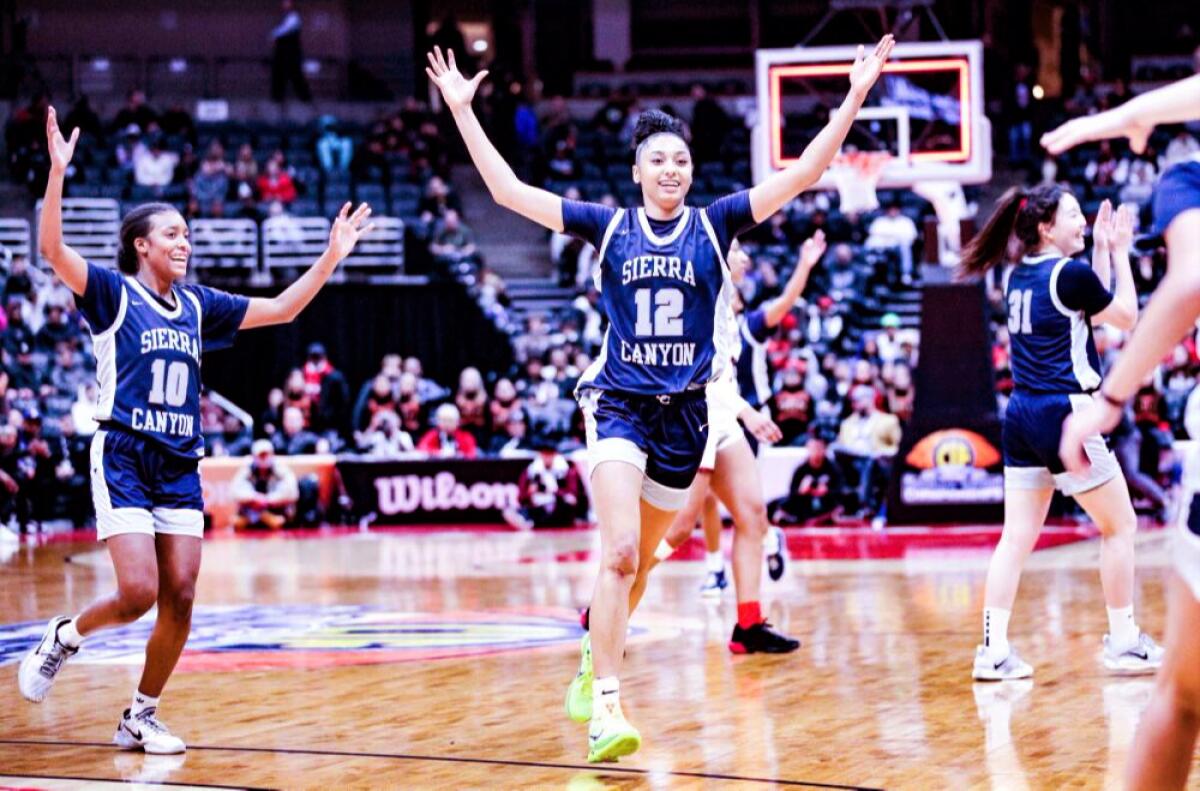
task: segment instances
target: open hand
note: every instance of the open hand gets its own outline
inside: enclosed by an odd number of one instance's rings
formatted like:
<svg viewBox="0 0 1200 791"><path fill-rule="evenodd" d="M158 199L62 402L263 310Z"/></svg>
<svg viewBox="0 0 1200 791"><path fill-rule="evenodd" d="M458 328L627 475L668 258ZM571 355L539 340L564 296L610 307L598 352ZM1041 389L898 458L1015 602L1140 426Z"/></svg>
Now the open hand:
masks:
<svg viewBox="0 0 1200 791"><path fill-rule="evenodd" d="M760 442L769 443L774 443L782 440L782 432L773 420L751 409L743 418L743 424Z"/></svg>
<svg viewBox="0 0 1200 791"><path fill-rule="evenodd" d="M1092 231L1092 238L1094 246L1106 250L1111 247L1113 235L1113 212L1111 202L1106 199L1101 204L1097 212Z"/></svg>
<svg viewBox="0 0 1200 791"><path fill-rule="evenodd" d="M373 229L374 223L363 225L372 213L369 204L363 203L350 215L351 202L346 202L336 217L330 232L329 249L336 257L339 262L350 254L361 237Z"/></svg>
<svg viewBox="0 0 1200 791"><path fill-rule="evenodd" d="M59 127L55 110L51 105L47 112L47 146L51 161L52 170L61 173L65 171L72 158L81 131L78 127L73 130L69 139L65 139Z"/></svg>
<svg viewBox="0 0 1200 791"><path fill-rule="evenodd" d="M1120 412L1116 407L1101 399L1096 399L1085 408L1072 414L1065 420L1060 441L1059 454L1065 468L1071 473L1081 473L1086 471L1091 464L1084 448L1084 443L1088 438L1111 431L1120 420Z"/></svg>
<svg viewBox="0 0 1200 791"><path fill-rule="evenodd" d="M880 75L890 55L895 43L894 36L887 33L878 43L871 54L867 55L864 46L859 45L856 57L849 74L852 90L863 96L867 94Z"/></svg>
<svg viewBox="0 0 1200 791"><path fill-rule="evenodd" d="M1153 126L1138 119L1123 105L1114 109L1088 116L1076 118L1043 135L1040 140L1043 147L1054 156L1083 143L1121 137L1128 138L1130 147L1133 152L1139 154L1144 151Z"/></svg>
<svg viewBox="0 0 1200 791"><path fill-rule="evenodd" d="M818 229L815 233L802 244L800 251L799 266L809 272L821 259L827 248L824 232Z"/></svg>
<svg viewBox="0 0 1200 791"><path fill-rule="evenodd" d="M488 70L482 70L469 80L457 69L454 52L448 49L444 58L440 47L436 46L426 55L431 66L426 68L426 72L432 82L438 87L447 106L452 111L470 106L477 89L483 78L488 74Z"/></svg>
<svg viewBox="0 0 1200 791"><path fill-rule="evenodd" d="M1129 204L1122 204L1115 214L1113 221L1110 242L1113 250L1127 253L1132 245L1135 214L1133 207Z"/></svg>

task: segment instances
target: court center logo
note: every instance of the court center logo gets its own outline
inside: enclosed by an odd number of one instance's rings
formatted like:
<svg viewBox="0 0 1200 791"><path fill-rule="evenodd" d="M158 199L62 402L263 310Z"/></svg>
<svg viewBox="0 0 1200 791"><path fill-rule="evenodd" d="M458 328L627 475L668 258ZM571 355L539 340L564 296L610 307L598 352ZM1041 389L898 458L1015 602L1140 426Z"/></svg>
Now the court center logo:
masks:
<svg viewBox="0 0 1200 791"><path fill-rule="evenodd" d="M234 670L361 665L454 658L578 643L580 632L578 621L562 612L407 613L360 605L318 606L260 606L196 607L191 634L178 668L183 671ZM154 611L132 625L99 633L87 641L71 663L141 666L154 618ZM0 665L16 663L41 637L46 621L0 624Z"/></svg>

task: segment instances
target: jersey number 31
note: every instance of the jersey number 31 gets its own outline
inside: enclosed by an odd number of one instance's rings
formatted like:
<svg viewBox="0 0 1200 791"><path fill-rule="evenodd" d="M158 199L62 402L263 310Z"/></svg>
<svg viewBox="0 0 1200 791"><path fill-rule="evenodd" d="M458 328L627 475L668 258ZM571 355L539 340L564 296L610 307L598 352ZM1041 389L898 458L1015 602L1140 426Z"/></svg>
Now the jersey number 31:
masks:
<svg viewBox="0 0 1200 791"><path fill-rule="evenodd" d="M1026 289L1013 289L1008 295L1009 308L1008 315L1008 326L1010 333L1019 333L1028 334L1032 333L1031 314L1032 290Z"/></svg>

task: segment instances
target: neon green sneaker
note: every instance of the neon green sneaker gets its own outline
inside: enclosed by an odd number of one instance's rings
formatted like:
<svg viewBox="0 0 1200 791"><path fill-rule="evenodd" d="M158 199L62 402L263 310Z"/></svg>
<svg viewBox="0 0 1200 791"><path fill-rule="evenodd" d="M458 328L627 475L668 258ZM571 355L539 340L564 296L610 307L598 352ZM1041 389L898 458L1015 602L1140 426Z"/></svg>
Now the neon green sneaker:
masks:
<svg viewBox="0 0 1200 791"><path fill-rule="evenodd" d="M580 723L588 722L592 715L593 682L594 678L592 658L590 647L590 634L585 634L580 642L581 656L581 662L576 676L569 685L565 700L566 713L571 720Z"/></svg>
<svg viewBox="0 0 1200 791"><path fill-rule="evenodd" d="M619 758L636 752L641 746L640 733L626 721L618 705L609 709L606 714L593 718L589 727L589 751L587 759L589 763L608 762L616 762Z"/></svg>

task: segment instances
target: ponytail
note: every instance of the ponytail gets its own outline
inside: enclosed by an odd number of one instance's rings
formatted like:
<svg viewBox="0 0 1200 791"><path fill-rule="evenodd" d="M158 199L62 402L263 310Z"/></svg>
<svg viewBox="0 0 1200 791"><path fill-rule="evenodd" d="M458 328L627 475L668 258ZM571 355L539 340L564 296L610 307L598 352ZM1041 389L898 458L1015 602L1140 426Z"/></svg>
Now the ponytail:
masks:
<svg viewBox="0 0 1200 791"><path fill-rule="evenodd" d="M1019 186L1011 188L1000 198L992 215L981 231L974 237L964 250L957 272L957 278L965 280L978 279L1004 260L1014 233L1025 252L1037 246L1040 240L1039 225L1053 222L1060 201L1066 190L1058 184L1036 186L1031 191Z"/></svg>

